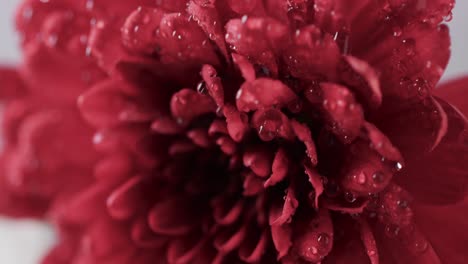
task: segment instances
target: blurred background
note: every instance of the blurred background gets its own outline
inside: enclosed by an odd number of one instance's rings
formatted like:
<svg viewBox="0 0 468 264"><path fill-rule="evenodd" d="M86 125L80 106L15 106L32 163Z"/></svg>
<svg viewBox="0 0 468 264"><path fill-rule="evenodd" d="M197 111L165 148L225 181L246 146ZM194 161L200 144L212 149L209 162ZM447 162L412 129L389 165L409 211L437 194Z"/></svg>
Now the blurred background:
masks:
<svg viewBox="0 0 468 264"><path fill-rule="evenodd" d="M53 231L47 224L35 221L27 221L23 220L19 221L0 217L0 264L37 264L42 256L53 243L55 239ZM452 42L452 56L451 61L445 75L444 80L448 80L464 74L468 74L468 16L465 15L468 11L468 0L458 0L454 13L454 19L449 23L453 39ZM21 0L0 0L0 63L5 64L15 64L19 62L21 57L17 44L18 39L15 33L13 23L13 16L15 7Z"/></svg>

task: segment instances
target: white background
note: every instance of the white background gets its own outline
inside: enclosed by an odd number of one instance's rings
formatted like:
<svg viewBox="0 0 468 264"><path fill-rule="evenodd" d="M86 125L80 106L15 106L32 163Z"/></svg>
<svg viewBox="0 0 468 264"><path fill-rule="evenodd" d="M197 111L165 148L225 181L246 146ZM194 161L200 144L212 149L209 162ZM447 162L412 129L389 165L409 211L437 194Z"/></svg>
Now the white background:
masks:
<svg viewBox="0 0 468 264"><path fill-rule="evenodd" d="M31 221L14 221L0 217L0 264L36 264L47 249L54 242L54 234L45 224ZM444 79L447 80L463 74L468 74L468 0L458 0L454 14L454 18L450 25L453 38L452 50L453 54L452 58ZM13 64L19 61L21 56L16 44L17 38L14 32L13 22L13 15L15 6L20 0L0 0L0 63L8 63Z"/></svg>

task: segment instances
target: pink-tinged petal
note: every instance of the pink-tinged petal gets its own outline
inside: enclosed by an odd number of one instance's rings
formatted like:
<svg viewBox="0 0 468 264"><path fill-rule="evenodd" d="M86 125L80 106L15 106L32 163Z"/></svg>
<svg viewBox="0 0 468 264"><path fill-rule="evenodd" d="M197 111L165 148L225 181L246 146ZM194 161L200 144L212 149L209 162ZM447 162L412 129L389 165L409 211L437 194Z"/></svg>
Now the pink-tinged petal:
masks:
<svg viewBox="0 0 468 264"><path fill-rule="evenodd" d="M364 246L360 238L360 232L359 228L356 224L355 220L348 216L339 217L334 218L334 226L335 230L340 230L340 239L336 239L333 245L333 249L330 253L321 263L328 264L346 264L350 262L362 264L371 264L368 255Z"/></svg>
<svg viewBox="0 0 468 264"><path fill-rule="evenodd" d="M224 136L220 136L216 141L216 143L225 154L230 156L235 154L237 150L237 145L234 140L233 141L230 137Z"/></svg>
<svg viewBox="0 0 468 264"><path fill-rule="evenodd" d="M381 105L382 101L382 92L380 86L379 77L376 71L366 62L355 57L351 56L344 56L342 65L342 69L339 71L341 79L349 86L356 90L359 94L369 106L373 107L377 107Z"/></svg>
<svg viewBox="0 0 468 264"><path fill-rule="evenodd" d="M207 129L194 129L187 132L187 137L190 138L193 143L200 147L204 148L208 148L213 145L213 142L208 133L206 130Z"/></svg>
<svg viewBox="0 0 468 264"><path fill-rule="evenodd" d="M304 124L298 122L298 121L293 120L291 121L291 125L292 127L294 132L300 141L302 141L306 147L306 153L309 158L310 158L311 162L313 165L317 165L318 161L315 143L312 138L311 132L309 128Z"/></svg>
<svg viewBox="0 0 468 264"><path fill-rule="evenodd" d="M421 98L427 97L432 89L439 81L448 63L450 55L450 44L449 31L446 25L442 25L435 27L427 23L415 23L409 25L403 29L401 36L396 38L391 35L379 45L364 54L360 57L366 60L381 73L380 83L384 96L394 96L404 98L418 97Z"/></svg>
<svg viewBox="0 0 468 264"><path fill-rule="evenodd" d="M323 97L322 108L326 117L325 120L330 130L338 136L343 142L348 143L354 140L359 134L364 121L364 115L362 107L357 103L353 95L346 87L331 83L322 83L321 85L323 93Z"/></svg>
<svg viewBox="0 0 468 264"><path fill-rule="evenodd" d="M243 184L243 195L248 196L256 196L260 194L260 193L264 191L264 180L258 177L255 173L251 172L247 172L249 173L245 173L244 177L245 177Z"/></svg>
<svg viewBox="0 0 468 264"><path fill-rule="evenodd" d="M272 237L273 243L278 253L277 259L279 260L286 256L289 252L290 248L291 248L293 243L292 240L292 229L290 225L286 225L272 225L271 228ZM270 223L272 222L270 219Z"/></svg>
<svg viewBox="0 0 468 264"><path fill-rule="evenodd" d="M217 71L210 65L204 65L201 72L201 75L205 83L206 88L208 91L210 95L216 103L218 107L223 107L224 105L224 90L220 77L217 76Z"/></svg>
<svg viewBox="0 0 468 264"><path fill-rule="evenodd" d="M96 164L94 168L94 176L99 180L109 181L117 183L120 182L130 175L133 168L133 166L130 155L126 153L114 153L107 156Z"/></svg>
<svg viewBox="0 0 468 264"><path fill-rule="evenodd" d="M266 187L273 186L282 181L285 179L288 173L289 166L290 162L286 153L284 149L280 148L276 153L274 158L273 160L272 169L272 173L269 179L265 182L264 186Z"/></svg>
<svg viewBox="0 0 468 264"><path fill-rule="evenodd" d="M154 118L155 114L149 106L145 106L142 102L137 101L130 96L126 96L120 91L114 88L127 85L124 83L117 83L114 81L106 81L96 85L78 98L78 105L84 117L88 122L97 127L109 127L114 126L120 123L131 122L148 122Z"/></svg>
<svg viewBox="0 0 468 264"><path fill-rule="evenodd" d="M186 9L187 1L185 0L159 0L156 2L149 0L149 2L148 5L152 5L155 4L159 7L170 12L182 12ZM148 0L146 0L144 1L148 1Z"/></svg>
<svg viewBox="0 0 468 264"><path fill-rule="evenodd" d="M393 178L394 170L399 169L395 166L402 166L401 163L382 161L382 157L373 150L369 148L368 144L363 142L357 142L350 146L350 151L345 161L345 164L342 171L341 185L347 190L355 194L361 195L365 195L378 193L385 189Z"/></svg>
<svg viewBox="0 0 468 264"><path fill-rule="evenodd" d="M200 219L199 220L200 215L199 208L193 204L193 199L181 196L160 201L150 210L148 218L149 225L154 232L164 235L183 235L189 233L199 223Z"/></svg>
<svg viewBox="0 0 468 264"><path fill-rule="evenodd" d="M270 233L269 235L268 229L264 229L262 233L258 236L252 236L252 233L249 234L249 239L242 244L239 249L239 258L248 263L256 263L260 262L263 256L266 252L267 247L269 244Z"/></svg>
<svg viewBox="0 0 468 264"><path fill-rule="evenodd" d="M238 111L234 106L230 105L226 105L223 109L223 113L226 118L227 127L229 134L233 140L237 142L241 142L246 134L250 128L248 124L248 116L244 113Z"/></svg>
<svg viewBox="0 0 468 264"><path fill-rule="evenodd" d="M287 38L288 28L280 22L270 18L252 18L244 17L244 19L232 19L225 25L226 33L225 41L230 45L231 49L241 55L249 58L254 64L258 64L268 68L273 75L276 76L278 72L278 66L276 61L275 54L281 47L288 43Z"/></svg>
<svg viewBox="0 0 468 264"><path fill-rule="evenodd" d="M163 10L145 7L140 7L131 13L127 18L121 30L122 34L122 41L124 46L131 51L144 53L149 55L157 51L157 40L155 37L155 31L158 27L164 15Z"/></svg>
<svg viewBox="0 0 468 264"><path fill-rule="evenodd" d="M126 51L122 44L121 33L119 30L118 25L112 24L99 19L91 29L88 42L88 46L86 50L87 55L92 55L97 61L99 66L109 73L113 73L118 62L124 60L130 60L130 55Z"/></svg>
<svg viewBox="0 0 468 264"><path fill-rule="evenodd" d="M379 264L379 256L377 247L375 239L370 226L366 219L360 219L359 221L361 233L361 239L366 249L366 251L372 264Z"/></svg>
<svg viewBox="0 0 468 264"><path fill-rule="evenodd" d="M468 100L466 100L466 93L468 90L468 77L464 77L453 81L448 82L443 84L434 91L436 95L440 97L449 103L453 105L458 109L466 116L468 116Z"/></svg>
<svg viewBox="0 0 468 264"><path fill-rule="evenodd" d="M309 181L314 189L314 205L317 210L319 207L319 199L323 192L324 192L324 188L322 180L322 178L318 173L318 172L313 169L308 167L309 166L303 166L305 167L305 171L309 178Z"/></svg>
<svg viewBox="0 0 468 264"><path fill-rule="evenodd" d="M247 234L247 225L240 224L240 226L236 225L226 227L216 234L214 238L214 245L217 249L223 253L228 253L233 250L239 247L244 240Z"/></svg>
<svg viewBox="0 0 468 264"><path fill-rule="evenodd" d="M299 202L296 197L294 187L290 185L286 191L283 204L279 203L273 205L270 209L270 225L274 226L276 225L281 226L292 221L292 218L296 212L297 207L299 206Z"/></svg>
<svg viewBox="0 0 468 264"><path fill-rule="evenodd" d="M326 35L324 36L319 28L311 25L296 31L295 37L293 41L293 45L285 50L282 56L287 66L287 69L292 76L303 79L312 80L321 75L327 76L333 80L335 79L336 71L340 61L340 51L335 41L331 35Z"/></svg>
<svg viewBox="0 0 468 264"><path fill-rule="evenodd" d="M206 64L215 65L219 64L219 59L214 50L208 37L195 21L189 21L189 17L180 13L171 13L164 16L156 33L160 49L158 52L159 57L162 62L166 64L172 64L183 69L188 66L191 67L199 67L200 64Z"/></svg>
<svg viewBox="0 0 468 264"><path fill-rule="evenodd" d="M202 251L206 243L203 238L199 233L195 233L190 235L176 239L170 240L167 251L167 259L169 263L180 264L192 263L190 262L196 258L198 254Z"/></svg>
<svg viewBox="0 0 468 264"><path fill-rule="evenodd" d="M376 127L372 123L365 122L363 126L366 132L368 137L371 144L371 148L377 152L384 158L391 161L399 162L403 164L403 159L398 149L394 147L388 138Z"/></svg>
<svg viewBox="0 0 468 264"><path fill-rule="evenodd" d="M164 117L157 118L151 125L151 130L160 134L167 135L179 134L180 133L184 130L184 126L178 123L171 117L164 116Z"/></svg>
<svg viewBox="0 0 468 264"><path fill-rule="evenodd" d="M251 82L255 80L256 79L256 75L254 67L244 56L234 53L232 55L233 61L238 67L242 74L242 75L246 82Z"/></svg>
<svg viewBox="0 0 468 264"><path fill-rule="evenodd" d="M212 204L213 210L213 216L216 222L222 225L230 225L237 221L242 212L245 207L245 200L241 199L237 201L233 197L229 198L225 198L217 200L213 200Z"/></svg>
<svg viewBox="0 0 468 264"><path fill-rule="evenodd" d="M21 72L23 79L34 96L40 100L44 100L53 104L63 104L74 103L77 97L88 87L101 80L105 75L100 71L98 67L88 60L81 57L74 57L70 58L52 50L41 44L31 44L24 48L25 58L24 65ZM70 59L74 60L74 63L70 63Z"/></svg>
<svg viewBox="0 0 468 264"><path fill-rule="evenodd" d="M217 119L213 121L208 130L209 135L212 136L216 135L217 134L228 135L227 125L225 121L220 119Z"/></svg>
<svg viewBox="0 0 468 264"><path fill-rule="evenodd" d="M129 218L136 214L143 205L140 201L143 181L142 177L138 176L135 176L113 191L106 201L107 208L111 216L115 218L124 220Z"/></svg>
<svg viewBox="0 0 468 264"><path fill-rule="evenodd" d="M146 218L139 217L133 224L131 228L131 237L134 242L139 246L145 248L149 248L153 249L155 248L164 246L167 242L167 237L161 236L156 234L151 230L149 226Z"/></svg>
<svg viewBox="0 0 468 264"><path fill-rule="evenodd" d="M445 263L461 264L465 263L468 258L468 254L466 250L466 246L468 243L468 237L467 233L468 227L468 223L466 220L466 214L468 207L468 200L466 197L464 200L452 205L438 206L415 204L414 209L416 222L421 231L425 235L440 258Z"/></svg>
<svg viewBox="0 0 468 264"><path fill-rule="evenodd" d="M337 32L341 30L350 24L360 15L360 11L372 1L367 0L361 1L358 3L352 3L348 1L344 0L317 0L314 5L315 15L314 19L316 24L323 28L332 33Z"/></svg>
<svg viewBox="0 0 468 264"><path fill-rule="evenodd" d="M2 100L7 99L12 99L23 94L26 90L25 85L20 75L16 70L12 68L8 68L0 65L0 82L1 86L0 93L0 97Z"/></svg>
<svg viewBox="0 0 468 264"><path fill-rule="evenodd" d="M243 162L245 167L249 168L258 176L263 178L269 176L271 173L272 163L273 157L270 149L259 147L253 147L246 150L243 157Z"/></svg>
<svg viewBox="0 0 468 264"><path fill-rule="evenodd" d="M257 131L258 135L262 141L270 141L278 137L284 138L290 140L294 138L294 133L290 124L288 117L279 110L274 108L269 108L265 109L261 109L256 111L253 116L251 121L252 125Z"/></svg>
<svg viewBox="0 0 468 264"><path fill-rule="evenodd" d="M347 205L340 204L333 202L325 200L323 202L323 207L332 211L343 213L345 214L356 215L363 213L363 212L368 205L369 203L368 201L362 202L355 202L350 206L349 204Z"/></svg>
<svg viewBox="0 0 468 264"><path fill-rule="evenodd" d="M230 8L235 12L241 15L248 14L255 9L256 6L259 1L257 0L238 0L240 1L233 0L229 0L227 1Z"/></svg>
<svg viewBox="0 0 468 264"><path fill-rule="evenodd" d="M205 95L200 94L192 90L188 89L183 89L172 96L171 103L171 110L172 114L176 119L182 123L190 123L194 119L202 115L209 113L214 113L216 110L216 106L213 100L209 97Z"/></svg>
<svg viewBox="0 0 468 264"><path fill-rule="evenodd" d="M298 98L294 92L287 86L280 81L264 78L259 78L252 82L245 82L238 91L236 98L236 103L237 107L240 111L247 112L253 111L259 109L276 106L283 107L290 105L292 102L296 102Z"/></svg>
<svg viewBox="0 0 468 264"><path fill-rule="evenodd" d="M107 212L103 209L101 204L96 204L95 200L105 200L104 194L112 188L103 184L94 184L76 196L69 202L65 205L59 207L55 209L52 213L52 218L61 221L76 224L76 223L81 224L89 223L93 221L93 216L98 216Z"/></svg>
<svg viewBox="0 0 468 264"><path fill-rule="evenodd" d="M418 226L412 225L392 230L392 234L388 232L388 226L377 225L374 229L374 233L377 244L378 244L381 263L423 264L434 264L451 263L449 262L445 262L445 259L441 259L435 249L420 230Z"/></svg>
<svg viewBox="0 0 468 264"><path fill-rule="evenodd" d="M463 199L467 195L468 179L468 164L466 160L468 153L468 133L466 120L456 109L439 99L435 99L440 107L425 108L415 107L399 112L397 116L387 119L386 124L395 126L382 129L399 149L405 158L406 167L401 172L401 176L395 178L399 185L408 190L419 201L442 204L449 203ZM447 129L444 128L440 111L443 111L447 119Z"/></svg>
<svg viewBox="0 0 468 264"><path fill-rule="evenodd" d="M197 148L197 146L187 139L180 139L182 140L177 140L172 143L168 149L168 154L173 157L178 155L185 154L195 151Z"/></svg>
<svg viewBox="0 0 468 264"><path fill-rule="evenodd" d="M297 222L294 227L295 233L294 231L293 247L290 253L293 257L310 262L319 262L331 252L333 245L333 224L329 213L327 209L320 209L317 214L313 216L305 217Z"/></svg>
<svg viewBox="0 0 468 264"><path fill-rule="evenodd" d="M214 4L208 5L207 6L206 1L200 1L192 0L187 3L187 11L191 16L193 20L195 20L209 38L209 39L215 43L222 53L227 61L229 58L226 45L224 38L224 31L222 27L222 23L218 23L220 20L220 14L219 16L218 11L214 6ZM204 46L210 43L202 43Z"/></svg>

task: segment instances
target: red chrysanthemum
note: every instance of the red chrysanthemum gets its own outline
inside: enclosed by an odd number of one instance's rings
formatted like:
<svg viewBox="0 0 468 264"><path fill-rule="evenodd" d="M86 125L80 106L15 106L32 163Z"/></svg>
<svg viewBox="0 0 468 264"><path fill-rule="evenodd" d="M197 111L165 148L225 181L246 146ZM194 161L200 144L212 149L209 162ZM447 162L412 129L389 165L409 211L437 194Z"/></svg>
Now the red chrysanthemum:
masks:
<svg viewBox="0 0 468 264"><path fill-rule="evenodd" d="M58 227L62 240L44 260L44 264L77 263L165 263L172 264L201 263L321 263L422 264L441 263L462 264L466 262L468 237L463 217L467 209L468 149L467 123L461 112L468 113L462 89L467 80L433 91L448 63L450 42L447 25L441 24L450 15L454 0L199 0L117 1L27 0L20 8L17 21L26 57L24 65L18 71L3 69L0 75L6 85L1 94L6 101L4 129L7 144L1 162L2 171L0 208L6 213L17 215L47 215Z"/></svg>

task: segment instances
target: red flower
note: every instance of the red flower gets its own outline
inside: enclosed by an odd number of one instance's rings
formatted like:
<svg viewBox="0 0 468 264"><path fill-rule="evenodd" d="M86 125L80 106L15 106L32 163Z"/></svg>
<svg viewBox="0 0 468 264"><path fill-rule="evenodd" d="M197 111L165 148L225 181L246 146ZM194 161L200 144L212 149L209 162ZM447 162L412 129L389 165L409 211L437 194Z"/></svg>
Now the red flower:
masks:
<svg viewBox="0 0 468 264"><path fill-rule="evenodd" d="M26 61L19 71L1 70L9 88L1 92L7 103L4 125L7 145L1 162L3 195L0 205L5 213L39 215L46 214L56 223L62 240L45 259L44 263L296 263L465 263L467 236L463 219L467 208L468 140L467 123L461 112L468 113L468 108L462 96L465 80L434 91L448 61L450 41L447 26L441 23L453 7L453 0L388 0L351 2L342 0L258 0L116 1L29 0L20 7L17 24L22 34Z"/></svg>

